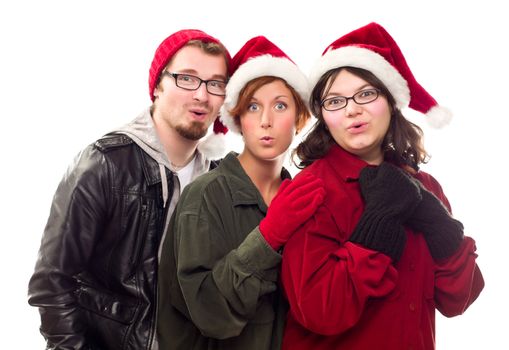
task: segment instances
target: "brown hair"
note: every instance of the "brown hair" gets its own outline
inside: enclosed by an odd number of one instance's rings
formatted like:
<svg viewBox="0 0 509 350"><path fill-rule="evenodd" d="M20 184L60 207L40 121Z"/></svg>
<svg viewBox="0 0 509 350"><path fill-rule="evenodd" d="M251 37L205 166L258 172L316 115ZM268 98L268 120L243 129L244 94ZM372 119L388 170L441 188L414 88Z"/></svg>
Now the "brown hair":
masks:
<svg viewBox="0 0 509 350"><path fill-rule="evenodd" d="M382 95L386 97L391 111L391 118L389 128L382 143L382 147L384 154L384 159L399 165L406 165L416 170L419 168L419 164L428 162L429 156L423 145L423 133L420 127L406 119L396 105L396 101L382 81L369 71L354 67L342 67L330 70L323 75L313 89L310 98L310 108L317 121L304 141L300 143L293 152L293 160L298 168L303 168L311 164L316 160L325 156L335 141L328 129L323 117L321 104L323 96L327 94L340 71L345 70L359 77L381 91ZM299 163L295 160L296 156L301 159Z"/></svg>
<svg viewBox="0 0 509 350"><path fill-rule="evenodd" d="M191 40L185 44L184 47L189 46L193 46L197 47L201 49L206 53L212 55L218 55L222 54L224 56L227 68L227 72L229 72L229 55L227 50L222 44L215 42L206 42L199 40Z"/></svg>
<svg viewBox="0 0 509 350"><path fill-rule="evenodd" d="M283 79L273 76L262 76L249 81L242 89L239 94L238 100L236 106L228 112L233 116L235 124L240 127L240 115L247 110L253 96L258 89L277 80L282 81L288 89L289 89L296 104L297 116L295 125L297 133L305 126L306 122L310 117L310 112L301 96L296 91L296 90Z"/></svg>

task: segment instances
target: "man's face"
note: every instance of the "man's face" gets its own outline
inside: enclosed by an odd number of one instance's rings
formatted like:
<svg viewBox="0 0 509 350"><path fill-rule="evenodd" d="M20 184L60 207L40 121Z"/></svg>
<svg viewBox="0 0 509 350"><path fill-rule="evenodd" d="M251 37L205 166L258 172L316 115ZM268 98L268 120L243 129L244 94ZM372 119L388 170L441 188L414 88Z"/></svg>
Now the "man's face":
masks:
<svg viewBox="0 0 509 350"><path fill-rule="evenodd" d="M163 75L160 82L154 91L156 98L155 102L154 117L176 131L186 139L197 140L206 135L208 128L218 115L221 106L224 100L224 96L218 96L209 93L206 88L206 84L202 83L198 89L192 91L181 88L176 85L174 76ZM227 65L223 55L212 55L205 52L200 47L190 46L185 46L176 53L165 70L172 73L184 73L198 77L203 80L212 80L227 81Z"/></svg>

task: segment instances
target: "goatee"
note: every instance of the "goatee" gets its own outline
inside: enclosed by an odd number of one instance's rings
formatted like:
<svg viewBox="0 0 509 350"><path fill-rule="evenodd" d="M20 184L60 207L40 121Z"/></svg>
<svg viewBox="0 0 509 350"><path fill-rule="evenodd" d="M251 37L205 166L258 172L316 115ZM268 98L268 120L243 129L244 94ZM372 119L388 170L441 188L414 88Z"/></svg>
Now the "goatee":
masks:
<svg viewBox="0 0 509 350"><path fill-rule="evenodd" d="M178 125L175 129L181 136L187 139L195 141L199 140L205 136L207 132L207 128L205 128L203 123L194 121L187 127L180 125Z"/></svg>

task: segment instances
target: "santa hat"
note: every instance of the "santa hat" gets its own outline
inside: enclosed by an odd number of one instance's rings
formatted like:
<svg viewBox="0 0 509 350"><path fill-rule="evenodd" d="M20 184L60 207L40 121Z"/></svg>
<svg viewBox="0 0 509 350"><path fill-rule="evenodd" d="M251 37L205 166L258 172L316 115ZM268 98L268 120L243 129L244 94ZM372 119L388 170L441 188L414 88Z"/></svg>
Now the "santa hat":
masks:
<svg viewBox="0 0 509 350"><path fill-rule="evenodd" d="M167 37L157 48L149 70L149 92L151 100L154 101L155 97L153 93L160 78L160 75L174 55L191 40L198 40L204 42L212 42L224 46L219 40L200 30L194 29L185 29L174 33ZM213 132L200 141L197 149L209 159L217 159L223 156L226 148L225 135L228 130L217 118L214 123ZM225 53L228 67L231 65L231 56L225 47Z"/></svg>
<svg viewBox="0 0 509 350"><path fill-rule="evenodd" d="M221 109L221 122L234 132L240 133L240 129L235 123L234 118L229 111L233 109L237 104L240 91L244 88L247 83L254 79L265 76L274 76L282 79L298 93L306 104L309 97L309 84L306 76L297 66L280 48L263 36L258 36L249 40L232 59L232 75L226 87L226 97L223 105Z"/></svg>
<svg viewBox="0 0 509 350"><path fill-rule="evenodd" d="M310 83L314 87L322 75L332 69L349 66L368 70L381 80L395 99L398 109L409 107L426 115L428 123L435 128L440 128L449 123L452 118L451 112L444 107L439 106L437 102L417 81L413 75L402 53L397 44L387 31L377 23L371 23L341 37L328 46L312 69L310 75Z"/></svg>

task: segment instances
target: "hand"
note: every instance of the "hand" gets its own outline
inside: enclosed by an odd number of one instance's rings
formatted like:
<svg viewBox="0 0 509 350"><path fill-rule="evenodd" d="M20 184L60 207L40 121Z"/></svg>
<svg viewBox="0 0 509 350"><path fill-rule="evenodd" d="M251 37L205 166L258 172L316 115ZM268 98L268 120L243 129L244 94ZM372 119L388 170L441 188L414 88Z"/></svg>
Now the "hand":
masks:
<svg viewBox="0 0 509 350"><path fill-rule="evenodd" d="M451 256L459 247L464 237L463 232L463 226L461 222L453 218L439 199L432 193L421 187L422 200L419 204L416 209L407 221L408 226L415 230L423 234L431 254L434 259L442 259Z"/></svg>
<svg viewBox="0 0 509 350"><path fill-rule="evenodd" d="M313 215L325 197L325 191L323 181L315 176L306 172L292 181L288 180L284 180L268 209L266 217L260 222L259 229L265 239L274 250L277 250L284 245L294 232L306 221Z"/></svg>
<svg viewBox="0 0 509 350"><path fill-rule="evenodd" d="M380 166L376 167L368 166L361 170L359 181L361 192L366 204L366 210L375 210L383 212L386 215L394 216L403 219L411 214L422 198L418 181L413 178L402 170L384 161Z"/></svg>
<svg viewBox="0 0 509 350"><path fill-rule="evenodd" d="M365 209L350 237L350 241L385 254L389 256L394 260L399 260L406 242L406 234L404 230L403 223L408 216L414 211L421 199L420 188L415 180L398 168L385 162L377 167L366 166L360 173L359 182L361 193L365 201Z"/></svg>

